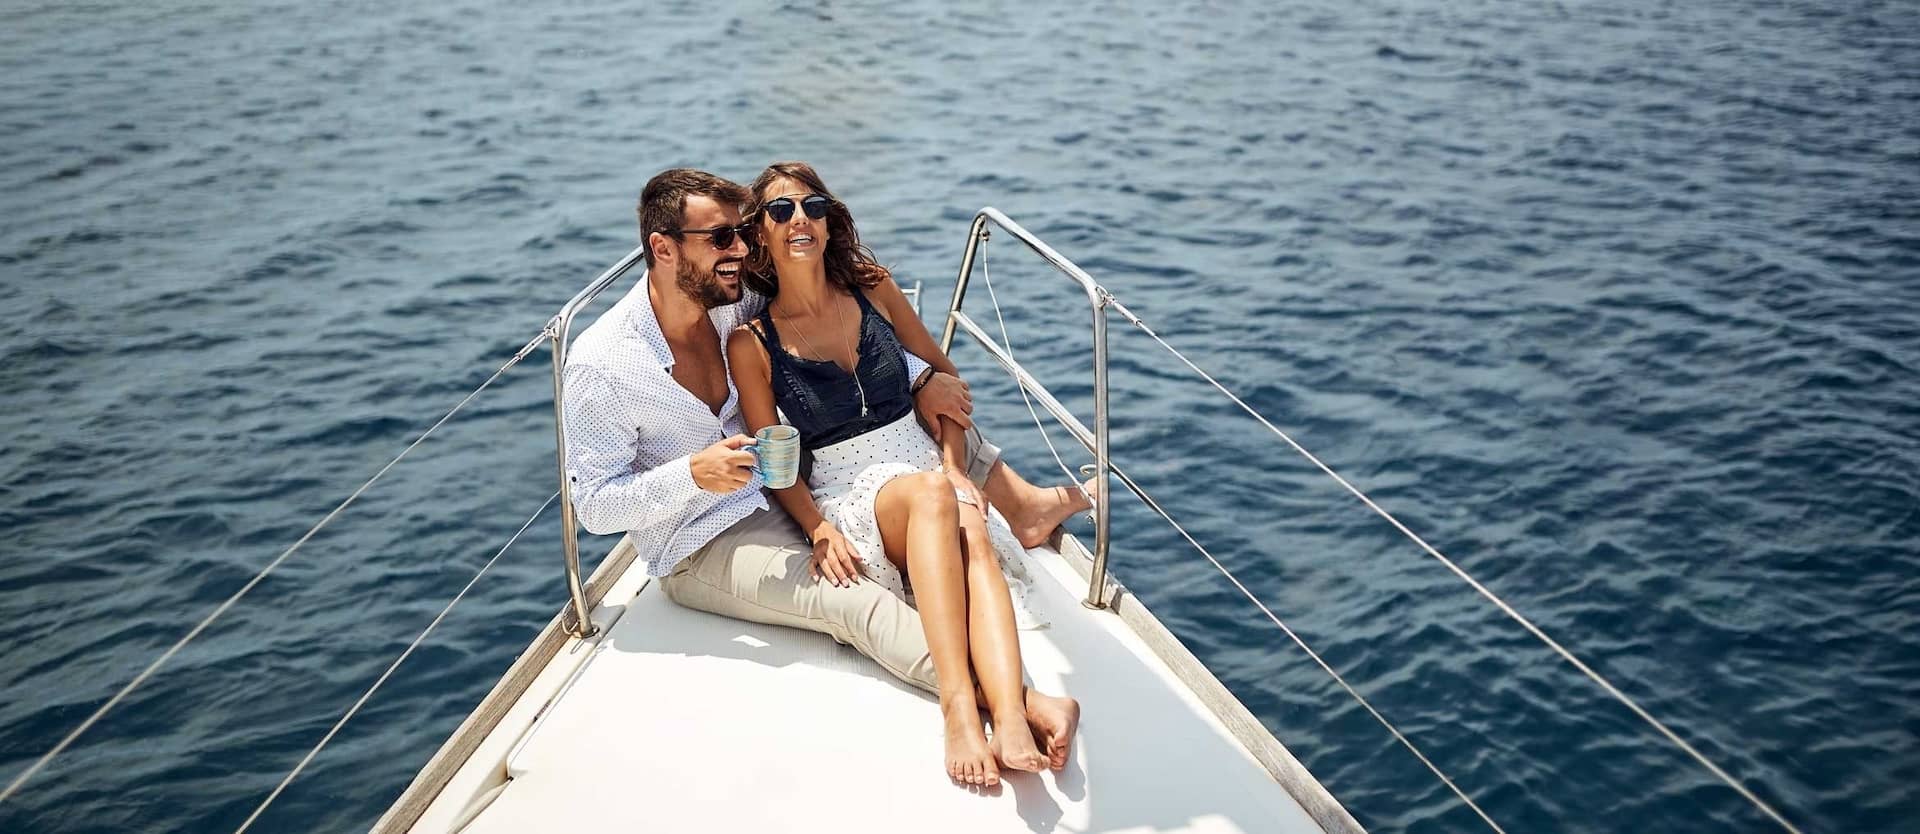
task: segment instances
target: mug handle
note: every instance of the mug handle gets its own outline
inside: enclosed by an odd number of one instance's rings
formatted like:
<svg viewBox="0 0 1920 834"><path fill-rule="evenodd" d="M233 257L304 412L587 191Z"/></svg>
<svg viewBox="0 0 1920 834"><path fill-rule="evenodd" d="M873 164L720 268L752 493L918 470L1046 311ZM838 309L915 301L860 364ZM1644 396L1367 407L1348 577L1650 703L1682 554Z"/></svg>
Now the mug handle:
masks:
<svg viewBox="0 0 1920 834"><path fill-rule="evenodd" d="M752 468L753 474L750 480L751 485L758 488L765 488L766 482L762 455L757 438L753 444L742 446L741 450L746 451L753 455L754 461Z"/></svg>

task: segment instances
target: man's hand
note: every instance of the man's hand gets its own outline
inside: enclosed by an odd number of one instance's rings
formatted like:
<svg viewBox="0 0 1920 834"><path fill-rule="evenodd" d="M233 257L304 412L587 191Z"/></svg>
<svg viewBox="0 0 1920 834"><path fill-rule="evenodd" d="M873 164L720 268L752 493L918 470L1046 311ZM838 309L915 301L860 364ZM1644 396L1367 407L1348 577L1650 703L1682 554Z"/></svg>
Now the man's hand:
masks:
<svg viewBox="0 0 1920 834"><path fill-rule="evenodd" d="M935 372L914 396L916 411L935 440L939 440L942 427L940 418L944 416L965 429L972 426L970 416L972 405L968 383L955 376L941 372Z"/></svg>
<svg viewBox="0 0 1920 834"><path fill-rule="evenodd" d="M754 438L744 435L735 435L695 453L689 460L693 480L698 487L709 492L728 493L738 490L752 481L755 456L741 448L755 444Z"/></svg>

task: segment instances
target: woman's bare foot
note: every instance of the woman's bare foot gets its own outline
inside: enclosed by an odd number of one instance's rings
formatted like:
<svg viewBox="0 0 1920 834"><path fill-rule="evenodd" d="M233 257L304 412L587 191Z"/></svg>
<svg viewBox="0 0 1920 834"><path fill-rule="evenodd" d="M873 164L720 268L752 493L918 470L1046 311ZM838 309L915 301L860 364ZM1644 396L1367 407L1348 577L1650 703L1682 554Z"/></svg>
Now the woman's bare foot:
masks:
<svg viewBox="0 0 1920 834"><path fill-rule="evenodd" d="M1022 547L1036 547L1046 542L1060 524L1075 513L1090 509L1093 505L1086 496L1098 494L1094 487L1096 479L1090 479L1078 488L1062 486L1034 489L1039 494L1018 511L1019 518L1008 518Z"/></svg>
<svg viewBox="0 0 1920 834"><path fill-rule="evenodd" d="M1003 717L994 717L994 731L991 742L996 758L1001 765L1009 769L1036 773L1048 767L1049 758L1039 750L1023 712Z"/></svg>
<svg viewBox="0 0 1920 834"><path fill-rule="evenodd" d="M957 701L944 705L946 766L950 778L957 783L987 787L996 786L1000 780L992 751L986 739L976 703L970 700Z"/></svg>
<svg viewBox="0 0 1920 834"><path fill-rule="evenodd" d="M1063 770L1067 761L1080 716L1080 704L1073 698L1044 695L1029 688L1026 695L1026 719L1033 736L1044 745L1050 768L1055 771Z"/></svg>

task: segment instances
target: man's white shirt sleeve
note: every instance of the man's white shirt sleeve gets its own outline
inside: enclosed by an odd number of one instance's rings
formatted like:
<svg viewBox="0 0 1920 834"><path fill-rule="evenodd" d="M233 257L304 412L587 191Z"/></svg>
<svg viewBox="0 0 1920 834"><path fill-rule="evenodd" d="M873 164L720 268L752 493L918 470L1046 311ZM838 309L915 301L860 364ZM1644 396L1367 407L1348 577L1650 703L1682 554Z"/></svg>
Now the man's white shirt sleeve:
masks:
<svg viewBox="0 0 1920 834"><path fill-rule="evenodd" d="M569 472L580 522L590 533L601 534L659 531L669 535L707 511L724 496L698 488L692 477L689 455L676 458L642 472L631 469L643 440L633 422L633 412L618 387L592 366L570 365L566 372L566 421L569 452Z"/></svg>

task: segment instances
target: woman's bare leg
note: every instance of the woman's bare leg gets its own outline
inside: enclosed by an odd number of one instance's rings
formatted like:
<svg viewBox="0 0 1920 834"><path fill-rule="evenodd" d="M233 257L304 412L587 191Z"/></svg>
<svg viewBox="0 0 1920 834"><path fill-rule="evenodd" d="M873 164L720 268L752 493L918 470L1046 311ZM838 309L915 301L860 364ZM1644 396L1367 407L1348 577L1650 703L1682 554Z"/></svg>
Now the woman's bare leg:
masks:
<svg viewBox="0 0 1920 834"><path fill-rule="evenodd" d="M938 695L946 726L946 763L949 776L958 782L987 786L998 785L999 775L980 720L968 653L967 573L958 528L957 502L950 482L940 473L919 473L893 478L876 495L876 515L887 557L905 569L913 582L918 607L938 682Z"/></svg>
<svg viewBox="0 0 1920 834"><path fill-rule="evenodd" d="M1021 656L1010 593L980 510L969 504L959 504L958 515L965 549L969 646L974 667L994 725L993 748L1000 765L1017 770L1037 772L1050 766L1048 757L1039 750L1027 722Z"/></svg>

